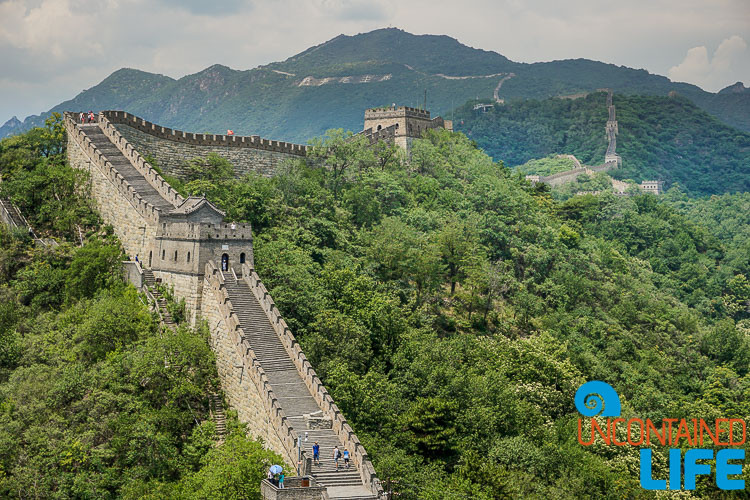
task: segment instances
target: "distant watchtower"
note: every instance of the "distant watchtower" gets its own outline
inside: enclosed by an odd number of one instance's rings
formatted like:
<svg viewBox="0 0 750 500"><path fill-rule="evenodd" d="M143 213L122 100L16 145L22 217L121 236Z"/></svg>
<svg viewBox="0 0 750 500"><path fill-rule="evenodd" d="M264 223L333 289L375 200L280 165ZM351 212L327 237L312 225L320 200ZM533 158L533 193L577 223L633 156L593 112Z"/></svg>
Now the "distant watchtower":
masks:
<svg viewBox="0 0 750 500"><path fill-rule="evenodd" d="M366 109L365 113L363 133L370 136L372 140L391 140L397 145L405 150L410 152L412 140L421 137L426 130L441 128L452 130L452 121L439 117L431 118L430 111L403 106L398 107L394 105L390 107Z"/></svg>

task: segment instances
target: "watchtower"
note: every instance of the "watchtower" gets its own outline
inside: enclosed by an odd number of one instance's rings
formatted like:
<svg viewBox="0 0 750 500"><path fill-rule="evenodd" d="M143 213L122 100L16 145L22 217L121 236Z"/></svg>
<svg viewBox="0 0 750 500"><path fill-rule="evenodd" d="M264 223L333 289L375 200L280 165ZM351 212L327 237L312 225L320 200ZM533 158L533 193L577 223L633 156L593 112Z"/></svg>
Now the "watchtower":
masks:
<svg viewBox="0 0 750 500"><path fill-rule="evenodd" d="M410 152L412 140L421 137L426 130L441 128L452 130L452 121L439 117L431 118L429 111L405 106L394 106L382 108L370 108L365 111L364 126L363 133L374 138L387 137L393 137L394 143L405 150Z"/></svg>

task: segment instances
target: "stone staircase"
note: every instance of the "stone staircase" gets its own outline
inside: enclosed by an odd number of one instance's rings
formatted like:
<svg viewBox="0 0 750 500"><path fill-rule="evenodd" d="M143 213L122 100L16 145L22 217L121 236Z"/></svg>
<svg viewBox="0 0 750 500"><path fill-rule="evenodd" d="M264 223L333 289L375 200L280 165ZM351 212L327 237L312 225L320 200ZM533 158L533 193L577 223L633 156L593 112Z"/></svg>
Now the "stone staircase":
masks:
<svg viewBox="0 0 750 500"><path fill-rule="evenodd" d="M290 424L304 438L307 431L307 441L303 446L307 456L312 458L312 445L317 441L320 446L320 465L312 465L312 475L320 485L326 487L330 498L365 499L377 499L364 485L359 472L352 463L350 470L345 468L341 459L338 472L332 458L334 446L338 446L340 451L344 450L343 444L332 429L306 429L304 415L320 411L318 405L299 374L292 360L271 325L270 321L245 281L235 280L231 273L224 273L225 284L232 306L249 341Z"/></svg>
<svg viewBox="0 0 750 500"><path fill-rule="evenodd" d="M81 128L101 153L109 160L112 165L125 179L145 201L166 212L173 209L174 205L164 198L131 163L109 139L98 126L97 124L76 125Z"/></svg>
<svg viewBox="0 0 750 500"><path fill-rule="evenodd" d="M211 414L216 426L216 432L219 438L219 443L223 443L226 433L226 414L225 416L223 401L220 395L216 393L211 393L209 396L209 402Z"/></svg>
<svg viewBox="0 0 750 500"><path fill-rule="evenodd" d="M6 213L9 219L9 222L14 226L18 228L23 228L27 227L26 221L20 213L16 206L7 198L0 198L0 206Z"/></svg>
<svg viewBox="0 0 750 500"><path fill-rule="evenodd" d="M162 323L170 329L170 330L175 331L177 326L176 323L167 309L167 301L161 292L156 286L156 279L152 270L143 268L144 283L155 300L158 308Z"/></svg>

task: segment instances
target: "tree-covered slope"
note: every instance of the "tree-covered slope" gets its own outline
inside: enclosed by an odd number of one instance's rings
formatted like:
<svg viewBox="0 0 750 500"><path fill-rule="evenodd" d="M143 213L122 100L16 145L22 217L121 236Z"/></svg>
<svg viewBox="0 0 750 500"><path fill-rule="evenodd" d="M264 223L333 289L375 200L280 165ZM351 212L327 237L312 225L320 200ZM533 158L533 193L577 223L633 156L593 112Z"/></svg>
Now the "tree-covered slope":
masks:
<svg viewBox="0 0 750 500"><path fill-rule="evenodd" d="M372 149L364 140L348 140L336 132L316 148L314 158L326 157L327 170L296 162L275 178L214 176L209 184L190 177L181 190L204 193L234 218L253 223L256 268L320 377L368 450L380 477L393 479L399 498L655 498L639 486L637 447L584 447L577 443L574 393L583 380L609 381L623 398L623 415L653 418L748 415L749 312L729 306L743 300L740 283L748 269L750 254L739 260L726 259L731 249L654 196L620 197L578 197L561 204L479 151L462 135L439 131L416 143L408 164L391 148ZM694 495L709 499L719 494L712 481L704 481ZM666 464L666 449L657 448L655 463ZM666 476L665 466L659 465L654 475Z"/></svg>
<svg viewBox="0 0 750 500"><path fill-rule="evenodd" d="M364 109L395 102L401 105L421 106L427 90L427 107L435 114L445 114L470 98L493 98L496 87L500 98L543 98L580 92L590 92L605 86L626 94L666 95L672 91L677 91L726 122L750 131L750 92L711 94L691 84L672 82L664 77L639 70L582 59L529 64L514 62L497 53L468 47L447 36L415 35L390 27L352 36L339 36L282 61L249 70L236 70L217 65L176 80L135 70L121 69L92 88L38 116L29 117L24 122L25 128L40 124L51 111L122 109L162 125L189 131L219 133L232 129L239 134L257 134L275 139L304 142L333 128L361 131ZM0 128L0 137L19 131L14 121Z"/></svg>
<svg viewBox="0 0 750 500"><path fill-rule="evenodd" d="M653 179L664 180L668 186L679 182L692 195L699 195L750 190L750 135L723 124L682 97L631 96L615 94L614 99L618 123L617 152L623 159L622 168L608 172L615 178L636 180ZM517 101L495 106L489 113L474 112L469 102L457 111L455 128L464 132L491 156L513 166L553 154L575 154L584 164L595 165L602 164L607 144L604 131L607 115L604 93L595 93L579 99L557 99Z"/></svg>

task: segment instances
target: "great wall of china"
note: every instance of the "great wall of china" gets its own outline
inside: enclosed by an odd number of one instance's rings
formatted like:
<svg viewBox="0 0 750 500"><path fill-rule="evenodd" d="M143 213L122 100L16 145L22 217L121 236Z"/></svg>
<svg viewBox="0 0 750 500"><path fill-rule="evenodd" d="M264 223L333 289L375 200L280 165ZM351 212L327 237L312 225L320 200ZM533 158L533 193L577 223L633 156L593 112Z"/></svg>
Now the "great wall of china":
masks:
<svg viewBox="0 0 750 500"><path fill-rule="evenodd" d="M622 163L622 158L616 153L617 143L617 136L619 131L615 108L613 104L613 92L608 89L599 89L607 92L606 102L608 117L605 127L607 141L607 147L603 163L596 166L583 166L574 155L561 155L573 158L577 166L570 170L546 176L532 175L527 175L526 179L533 183L543 183L553 187L573 182L582 174L591 175L600 172L606 172L618 168ZM641 190L659 195L664 187L662 181L643 181L639 186ZM613 190L616 195L626 195L629 185L621 181L611 179ZM567 99L585 97L587 93L560 97ZM582 192L579 194L597 194L600 192Z"/></svg>
<svg viewBox="0 0 750 500"><path fill-rule="evenodd" d="M175 296L186 300L191 322L207 320L211 335L211 343L217 359L217 369L227 400L252 435L263 439L266 446L282 455L289 466L311 476L311 488L299 488L300 499L326 498L369 499L384 498L385 494L366 451L314 371L254 268L251 225L225 221L225 214L203 197L181 197L143 157L147 155L157 158L164 171L179 177L187 160L213 152L226 156L241 173L253 171L268 176L285 160L306 156L308 147L251 137L197 135L163 128L123 112L100 112L95 123L77 124L73 113L64 113L69 164L90 174L91 191L103 219L113 227L129 257L139 255L139 263L128 262L125 272L138 287L157 280L174 287ZM310 446L314 440L321 444L321 456L330 457L334 446L351 451L353 470L335 471L329 459L321 466L311 467ZM300 462L300 444L305 451ZM265 492L271 497L279 492Z"/></svg>

